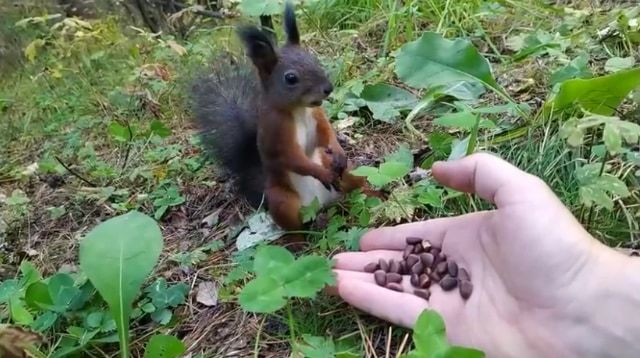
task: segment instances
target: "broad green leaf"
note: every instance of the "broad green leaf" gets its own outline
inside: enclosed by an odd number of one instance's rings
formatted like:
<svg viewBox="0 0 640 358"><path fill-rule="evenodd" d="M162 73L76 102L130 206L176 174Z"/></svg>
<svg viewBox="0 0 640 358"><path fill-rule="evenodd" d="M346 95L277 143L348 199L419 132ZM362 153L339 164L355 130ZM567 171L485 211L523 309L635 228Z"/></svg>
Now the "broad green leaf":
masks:
<svg viewBox="0 0 640 358"><path fill-rule="evenodd" d="M622 148L622 138L618 127L614 125L609 124L605 124L603 135L604 142L607 149L611 154L616 154L620 152Z"/></svg>
<svg viewBox="0 0 640 358"><path fill-rule="evenodd" d="M384 157L384 162L399 162L404 164L409 167L413 167L413 162L414 160L413 155L408 145L403 143L399 146L397 150L389 154Z"/></svg>
<svg viewBox="0 0 640 358"><path fill-rule="evenodd" d="M468 40L458 39L452 41L444 38L439 34L434 32L426 32L418 39L406 44L400 49L396 60L395 71L399 78L408 85L417 88L425 88L435 86L451 87L461 82L472 81L478 81L501 92L504 92L496 82L492 74L489 62L484 58L480 54Z"/></svg>
<svg viewBox="0 0 640 358"><path fill-rule="evenodd" d="M276 15L280 13L282 8L278 0L242 0L238 6L243 15L253 17L264 15Z"/></svg>
<svg viewBox="0 0 640 358"><path fill-rule="evenodd" d="M586 186L579 187L579 193L581 201L586 207L590 207L595 204L608 210L611 210L613 207L613 200L609 197L605 191L601 189L594 185L590 185Z"/></svg>
<svg viewBox="0 0 640 358"><path fill-rule="evenodd" d="M361 166L349 172L353 175L358 176L368 176L366 177L373 175L378 174L378 169L374 167L366 166Z"/></svg>
<svg viewBox="0 0 640 358"><path fill-rule="evenodd" d="M602 189L607 191L617 196L622 197L629 197L630 193L627 187L623 181L616 177L612 175L608 174L604 174L596 179L594 184Z"/></svg>
<svg viewBox="0 0 640 358"><path fill-rule="evenodd" d="M380 174L388 177L393 180L397 180L401 179L411 171L411 168L404 163L400 162L386 162L381 164L379 170Z"/></svg>
<svg viewBox="0 0 640 358"><path fill-rule="evenodd" d="M151 299L154 306L159 309L170 307L175 307L180 304L184 303L187 294L189 290L189 286L182 282L177 283L169 286L164 278L159 278L151 285L145 289L145 291Z"/></svg>
<svg viewBox="0 0 640 358"><path fill-rule="evenodd" d="M284 297L285 293L284 289L277 280L269 276L259 276L247 284L242 290L239 296L239 302L243 309L250 312L261 313L268 313L276 311L283 307L286 303L286 299Z"/></svg>
<svg viewBox="0 0 640 358"><path fill-rule="evenodd" d="M377 173L373 175L372 175L367 178L369 182L373 185L377 187L383 187L388 184L392 182L393 182L394 179L388 176L381 174Z"/></svg>
<svg viewBox="0 0 640 358"><path fill-rule="evenodd" d="M254 262L254 272L258 275L266 275L271 277L275 277L282 274L282 272L288 269L296 261L292 253L283 247L270 245L268 246L259 247L256 251Z"/></svg>
<svg viewBox="0 0 640 358"><path fill-rule="evenodd" d="M446 95L451 96L463 101L473 101L477 100L480 96L486 92L485 87L481 83L474 81L466 81L462 82L458 82L449 87L443 88L441 90L442 93Z"/></svg>
<svg viewBox="0 0 640 358"><path fill-rule="evenodd" d="M323 337L313 336L307 334L303 334L304 343L298 343L294 346L299 352L303 354L305 358L320 358L335 357L336 352L335 345L332 339Z"/></svg>
<svg viewBox="0 0 640 358"><path fill-rule="evenodd" d="M4 281L0 284L0 303L8 303L11 297L15 295L19 292L20 288L19 281L15 279L12 279Z"/></svg>
<svg viewBox="0 0 640 358"><path fill-rule="evenodd" d="M416 350L410 352L409 357L440 357L463 358L481 358L486 355L479 350L456 346L450 346L446 339L446 331L444 323L441 317L436 311L430 310L425 310L420 315L413 330L413 339Z"/></svg>
<svg viewBox="0 0 640 358"><path fill-rule="evenodd" d="M110 310L118 329L121 350L123 356L128 349L129 333L129 318L132 308L132 302L139 293L141 285L154 268L161 252L163 245L162 235L156 221L141 213L132 210L132 212L110 219L96 226L80 243L80 266L82 270L109 306Z"/></svg>
<svg viewBox="0 0 640 358"><path fill-rule="evenodd" d="M20 298L16 294L9 299L9 310L12 321L20 325L24 325L27 326L33 323L34 319L31 313L24 307L23 303Z"/></svg>
<svg viewBox="0 0 640 358"><path fill-rule="evenodd" d="M22 274L22 278L20 280L20 286L25 287L35 282L39 281L42 277L40 273L35 266L31 262L27 261L22 261L20 265L20 270Z"/></svg>
<svg viewBox="0 0 640 358"><path fill-rule="evenodd" d="M36 318L33 322L30 327L34 330L38 332L43 332L51 328L56 322L59 317L57 313L50 311L46 311L41 315Z"/></svg>
<svg viewBox="0 0 640 358"><path fill-rule="evenodd" d="M443 203L442 198L444 191L443 189L436 188L428 185L425 189L420 189L417 199L420 203L431 206L436 207L442 207Z"/></svg>
<svg viewBox="0 0 640 358"><path fill-rule="evenodd" d="M63 312L69 309L71 303L80 292L78 288L74 286L74 281L72 277L67 274L60 273L51 277L48 282L48 288L51 299L55 307L54 310L58 312Z"/></svg>
<svg viewBox="0 0 640 358"><path fill-rule="evenodd" d="M130 136L129 129L115 121L110 124L108 129L110 134L118 141L121 142L126 142L130 140Z"/></svg>
<svg viewBox="0 0 640 358"><path fill-rule="evenodd" d="M561 82L575 78L591 78L593 74L588 66L588 57L585 55L579 56L573 59L569 64L553 73L550 80L551 84L554 85Z"/></svg>
<svg viewBox="0 0 640 358"><path fill-rule="evenodd" d="M155 311L150 314L150 316L153 320L154 321L162 325L166 325L170 322L173 315L171 311L172 310L170 310L166 308L162 308Z"/></svg>
<svg viewBox="0 0 640 358"><path fill-rule="evenodd" d="M569 108L579 108L574 106L579 106L589 112L607 116L613 114L624 98L634 89L640 86L640 67L635 69L625 70L604 76L588 79L574 79L565 81L560 85L557 93L549 100L545 104L545 111L553 110L558 111L565 110Z"/></svg>
<svg viewBox="0 0 640 358"><path fill-rule="evenodd" d="M434 118L433 124L444 127L451 128L460 129L470 131L475 127L477 119L477 115L467 111L450 113L449 113L435 119ZM480 120L479 128L495 128L496 126L492 121L484 119Z"/></svg>
<svg viewBox="0 0 640 358"><path fill-rule="evenodd" d="M150 129L152 133L157 135L162 138L168 137L171 133L173 131L167 127L166 127L164 123L158 120L153 120L150 125Z"/></svg>
<svg viewBox="0 0 640 358"><path fill-rule="evenodd" d="M373 114L373 118L386 122L390 122L400 115L400 111L409 110L417 103L417 98L411 93L403 89L383 83L379 84L365 86L360 96L371 110Z"/></svg>
<svg viewBox="0 0 640 358"><path fill-rule="evenodd" d="M287 295L291 297L302 297L311 298L315 297L316 293L326 285L335 283L335 278L331 269L331 261L323 257L313 255L299 258L285 273L285 283L284 288Z"/></svg>
<svg viewBox="0 0 640 358"><path fill-rule="evenodd" d="M168 335L155 334L157 335L152 336L145 349L144 358L177 358L182 356L186 351L186 346L178 338Z"/></svg>
<svg viewBox="0 0 640 358"><path fill-rule="evenodd" d="M50 294L48 285L43 282L36 282L28 286L25 292L25 302L29 307L33 309L44 310L50 309L53 305L53 301Z"/></svg>
<svg viewBox="0 0 640 358"><path fill-rule="evenodd" d="M629 57L623 57L625 58L618 57L614 57L607 60L604 66L606 72L616 72L628 69L632 67L635 63L635 58L631 56Z"/></svg>
<svg viewBox="0 0 640 358"><path fill-rule="evenodd" d="M448 158L449 161L456 160L465 157L469 147L470 139L470 135L461 140L455 138L451 144L451 150L450 154Z"/></svg>

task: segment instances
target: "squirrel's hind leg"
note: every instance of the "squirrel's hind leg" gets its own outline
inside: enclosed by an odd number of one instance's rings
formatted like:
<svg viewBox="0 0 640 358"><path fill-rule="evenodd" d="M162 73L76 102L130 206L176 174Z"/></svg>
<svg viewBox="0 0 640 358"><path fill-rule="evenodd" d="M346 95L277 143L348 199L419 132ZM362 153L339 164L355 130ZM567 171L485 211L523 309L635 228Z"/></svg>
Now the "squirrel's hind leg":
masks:
<svg viewBox="0 0 640 358"><path fill-rule="evenodd" d="M287 231L299 231L303 229L303 224L300 216L301 200L297 193L289 188L277 187L271 187L266 190L266 197L268 204L268 210L275 223L283 229ZM305 243L304 236L298 232L284 235L280 240L287 246L289 246L295 251L300 250Z"/></svg>

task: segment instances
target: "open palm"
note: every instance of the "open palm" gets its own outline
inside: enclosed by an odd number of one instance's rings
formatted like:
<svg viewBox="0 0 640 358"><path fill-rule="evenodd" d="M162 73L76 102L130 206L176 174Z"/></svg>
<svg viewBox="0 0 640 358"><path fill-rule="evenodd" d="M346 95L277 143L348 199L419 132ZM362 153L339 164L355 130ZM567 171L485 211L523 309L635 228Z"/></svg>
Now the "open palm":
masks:
<svg viewBox="0 0 640 358"><path fill-rule="evenodd" d="M456 162L436 164L433 169L433 176L443 184L454 189L475 194L496 205L497 209L449 218L442 218L374 230L366 234L361 241L361 252L342 253L336 256L337 292L345 301L375 316L406 327L412 327L421 312L428 306L438 311L445 320L448 337L452 343L482 349L489 356L547 357L558 356L567 357L576 352L577 337L571 337L585 292L599 273L593 268L602 267L600 261L609 259L599 243L588 234L542 181L489 154L477 154ZM457 290L445 292L437 285L431 285L431 296L428 302L414 295L408 277L403 278L404 294L375 285L373 275L362 271L365 265L380 258L400 260L407 236L416 236L428 239L450 258L469 271L474 288L471 297L464 302Z"/></svg>

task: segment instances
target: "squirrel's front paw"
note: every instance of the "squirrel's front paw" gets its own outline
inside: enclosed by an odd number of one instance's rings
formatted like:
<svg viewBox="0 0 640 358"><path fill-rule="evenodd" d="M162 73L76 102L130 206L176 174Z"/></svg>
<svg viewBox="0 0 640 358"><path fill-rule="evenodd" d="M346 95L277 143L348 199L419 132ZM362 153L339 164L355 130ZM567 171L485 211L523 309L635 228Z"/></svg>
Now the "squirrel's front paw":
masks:
<svg viewBox="0 0 640 358"><path fill-rule="evenodd" d="M347 159L345 154L342 150L336 151L330 148L326 148L325 153L331 156L331 170L335 173L340 177L341 177L347 167Z"/></svg>
<svg viewBox="0 0 640 358"><path fill-rule="evenodd" d="M327 171L323 171L322 175L318 178L326 189L329 190L332 188L340 192L339 176L337 173L331 170L325 170Z"/></svg>

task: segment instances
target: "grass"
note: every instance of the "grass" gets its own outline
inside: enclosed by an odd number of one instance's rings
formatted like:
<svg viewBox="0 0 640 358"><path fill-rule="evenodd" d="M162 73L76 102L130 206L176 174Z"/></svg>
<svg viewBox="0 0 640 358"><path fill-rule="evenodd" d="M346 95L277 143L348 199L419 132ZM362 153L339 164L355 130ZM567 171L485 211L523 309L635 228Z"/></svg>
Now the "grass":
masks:
<svg viewBox="0 0 640 358"><path fill-rule="evenodd" d="M43 15L42 7L22 7L0 15L0 38L11 38L11 67L0 67L0 199L24 192L29 202L18 205L0 204L0 260L3 266L0 281L14 276L21 261L27 256L47 275L77 262L76 241L99 221L136 208L153 216L166 209L160 220L167 245L159 271L168 281L192 284L209 279L219 284L219 305L211 309L192 302L176 310L177 320L165 328L142 319L134 322L135 347L139 350L150 332L163 328L183 339L192 353L210 357L223 356L233 351L255 356L272 353L283 357L288 352L291 321L298 339L303 334L343 338L371 356L397 350L407 333L360 314L330 298L291 302L292 314L256 316L241 312L234 301L246 278L224 283L239 261L232 258L235 247L232 234L252 213L245 204L236 199L232 183L203 157L190 117L186 86L216 52L228 49L240 53L229 24L200 20L186 40L135 32L122 19L107 17L91 21L90 29L71 23L52 31L53 21L26 27L23 31L9 25L23 17ZM637 56L633 34L621 32L599 40L595 34L616 20L617 9L631 6L604 4L600 11L587 0L554 6L538 1L507 0L498 2L434 0L421 1L369 0L335 0L315 2L301 12L303 38L323 59L337 86L328 111L351 141L346 150L361 164L370 164L404 144L442 159L447 155L407 130L401 117L391 124L374 120L368 110L342 111L354 99L347 92L358 85L385 82L403 86L393 73L394 52L426 30L468 39L490 60L495 76L517 103L527 103L535 112L553 89L550 76L583 51L590 56L589 67L597 74L603 73L604 61L615 56ZM572 149L558 134L562 119L497 115L490 117L515 136L505 142L480 141L478 149L494 151L521 168L543 178L596 237L612 246L634 247L639 235L638 164L621 157L605 158L594 153L591 143ZM614 200L613 210L588 209L581 201L575 169L585 163L599 163L606 159L613 172L625 181L631 193L630 198ZM464 197L446 199L443 206L420 206L413 219L457 215L488 207L482 202ZM557 47L517 59L514 41L536 33L564 41ZM192 251L214 240L224 240L225 248L207 253L193 265L180 266L167 259L173 255ZM422 113L411 123L425 136L445 132L432 126L432 119L448 108L446 103ZM328 230L317 230L311 239L324 245L314 251L329 254L345 248ZM335 208L340 232L359 225L348 206ZM94 357L110 357L115 347L93 344L83 351ZM637 103L626 102L618 111L638 123ZM23 57L24 50L38 38L46 41L36 49L32 62ZM490 93L482 98L481 105L499 104L500 100ZM213 224L203 228L200 221L215 211ZM368 226L394 223L384 215ZM36 174L26 170L33 162L40 164ZM592 12L586 21L580 11ZM460 136L460 131L448 131L447 135ZM0 321L8 321L5 312Z"/></svg>

